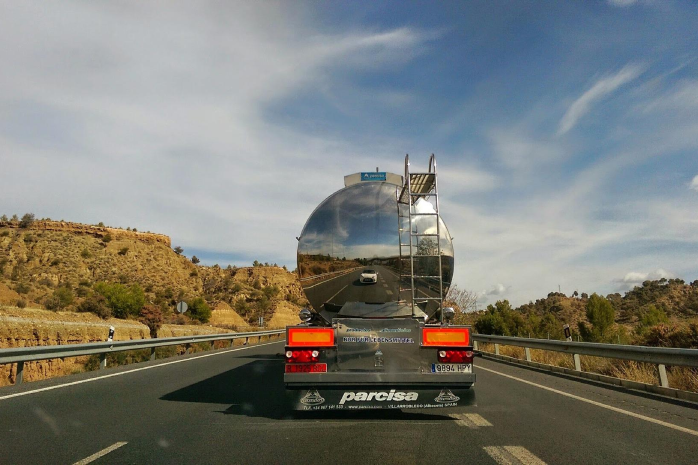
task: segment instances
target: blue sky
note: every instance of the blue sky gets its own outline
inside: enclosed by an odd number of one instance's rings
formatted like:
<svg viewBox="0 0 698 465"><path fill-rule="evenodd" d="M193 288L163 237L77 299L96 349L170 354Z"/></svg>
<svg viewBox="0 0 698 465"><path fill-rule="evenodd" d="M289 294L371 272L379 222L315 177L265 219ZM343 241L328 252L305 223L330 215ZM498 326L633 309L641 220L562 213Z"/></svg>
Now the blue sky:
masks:
<svg viewBox="0 0 698 465"><path fill-rule="evenodd" d="M150 230L171 235L173 242L208 263L247 265L256 259L295 267L295 239L316 204L342 186L343 175L375 168L400 173L405 152L418 167L434 151L439 164L442 214L454 238L457 285L481 293L481 305L506 297L517 305L553 292L620 292L649 278L679 277L691 282L698 278L698 7L691 1L615 1L563 2L445 2L434 8L434 2L167 2L64 2L60 4L0 1L0 180L0 214L34 212L37 216Z"/></svg>

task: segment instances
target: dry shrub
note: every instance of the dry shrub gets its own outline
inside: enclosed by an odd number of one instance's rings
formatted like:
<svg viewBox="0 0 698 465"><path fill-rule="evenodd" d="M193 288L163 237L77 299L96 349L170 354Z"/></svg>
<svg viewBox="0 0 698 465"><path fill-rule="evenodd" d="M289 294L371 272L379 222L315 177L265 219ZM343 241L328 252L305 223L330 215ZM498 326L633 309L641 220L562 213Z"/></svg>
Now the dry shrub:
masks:
<svg viewBox="0 0 698 465"><path fill-rule="evenodd" d="M658 371L656 365L646 363L624 360L612 360L609 364L607 372L601 374L643 383L658 385Z"/></svg>

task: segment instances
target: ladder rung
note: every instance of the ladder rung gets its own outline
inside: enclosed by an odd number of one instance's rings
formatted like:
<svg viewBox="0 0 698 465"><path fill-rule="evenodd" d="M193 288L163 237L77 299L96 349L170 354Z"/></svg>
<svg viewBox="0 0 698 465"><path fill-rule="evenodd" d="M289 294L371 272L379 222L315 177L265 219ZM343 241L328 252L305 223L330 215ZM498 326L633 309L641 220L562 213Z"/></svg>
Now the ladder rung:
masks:
<svg viewBox="0 0 698 465"><path fill-rule="evenodd" d="M436 212L431 212L429 213L411 213L411 216L427 216L431 215L434 216L439 214Z"/></svg>
<svg viewBox="0 0 698 465"><path fill-rule="evenodd" d="M408 243L406 244L402 244L401 242L400 246L409 246L412 245Z"/></svg>
<svg viewBox="0 0 698 465"><path fill-rule="evenodd" d="M441 277L437 275L436 276L430 275L429 275L414 275L414 278L429 278L438 279Z"/></svg>
<svg viewBox="0 0 698 465"><path fill-rule="evenodd" d="M410 234L414 237L434 237L439 236L439 234L433 233L412 233Z"/></svg>
<svg viewBox="0 0 698 465"><path fill-rule="evenodd" d="M419 298L414 299L420 301L435 300L444 300L440 297L421 297Z"/></svg>
<svg viewBox="0 0 698 465"><path fill-rule="evenodd" d="M414 254L413 257L440 257L441 255L422 254L421 254Z"/></svg>

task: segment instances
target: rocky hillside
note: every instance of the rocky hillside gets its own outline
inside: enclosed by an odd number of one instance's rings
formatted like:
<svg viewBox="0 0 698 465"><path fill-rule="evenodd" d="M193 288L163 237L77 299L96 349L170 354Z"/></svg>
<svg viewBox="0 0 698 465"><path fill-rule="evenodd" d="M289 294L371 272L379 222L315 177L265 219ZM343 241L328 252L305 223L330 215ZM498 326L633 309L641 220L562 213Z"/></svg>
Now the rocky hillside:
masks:
<svg viewBox="0 0 698 465"><path fill-rule="evenodd" d="M94 285L99 282L120 283L128 286L137 285L143 290L146 304L152 304L161 308L167 321L183 323L188 320L173 313L176 301L203 298L214 311L211 322L224 321L227 326L238 326L241 322L254 323L260 315L269 321L277 308L297 308L305 302L296 275L278 267L264 266L245 268L227 268L200 266L173 250L169 236L107 227L55 221L35 221L23 225L18 221L0 221L0 304L22 307L45 308L57 310L75 310L94 293ZM229 317L216 318L216 307L226 312ZM231 312L236 313L242 320L233 317Z"/></svg>

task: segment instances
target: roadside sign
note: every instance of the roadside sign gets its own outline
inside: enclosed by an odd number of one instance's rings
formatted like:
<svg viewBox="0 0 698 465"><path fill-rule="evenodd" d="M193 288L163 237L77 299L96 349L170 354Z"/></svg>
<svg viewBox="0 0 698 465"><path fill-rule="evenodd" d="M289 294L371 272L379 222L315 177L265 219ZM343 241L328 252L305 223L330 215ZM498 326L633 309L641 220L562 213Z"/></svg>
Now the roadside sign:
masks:
<svg viewBox="0 0 698 465"><path fill-rule="evenodd" d="M568 342L572 340L570 328L568 324L565 324L563 327L565 337Z"/></svg>
<svg viewBox="0 0 698 465"><path fill-rule="evenodd" d="M386 172L361 172L361 181L386 181Z"/></svg>
<svg viewBox="0 0 698 465"><path fill-rule="evenodd" d="M185 303L187 302L180 301L177 305L177 312L181 314L187 311L188 307L189 306Z"/></svg>

